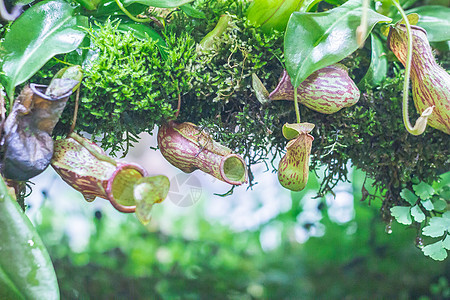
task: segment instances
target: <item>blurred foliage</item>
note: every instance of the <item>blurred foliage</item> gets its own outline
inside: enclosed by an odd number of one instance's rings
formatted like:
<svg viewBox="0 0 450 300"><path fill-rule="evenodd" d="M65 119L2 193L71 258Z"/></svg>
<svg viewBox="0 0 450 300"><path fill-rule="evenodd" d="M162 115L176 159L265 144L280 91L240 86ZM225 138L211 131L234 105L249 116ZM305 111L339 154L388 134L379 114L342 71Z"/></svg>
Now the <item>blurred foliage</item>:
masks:
<svg viewBox="0 0 450 300"><path fill-rule="evenodd" d="M52 210L54 199L47 199L47 203L40 210L42 217L37 227L51 254L58 278L63 299L300 299L413 299L422 296L441 300L448 291L448 280L450 276L450 261L437 262L425 257L412 241L416 233L414 229L406 230L397 224L392 224L392 234L388 235L377 211L381 201L373 201L371 207L360 202L364 175L359 171L352 174L353 185L348 185L345 189L349 196L354 195L354 218L342 224L327 216L334 200L312 199L319 182L312 176L311 187L299 193L292 194L292 207L252 230L236 232L225 225L218 219L209 221L204 202L199 203L187 215L170 216L171 203L165 203L167 211L158 213L147 231L132 215L120 216L109 211L90 213L84 216L89 224L95 224L86 248L74 250L69 246L70 236L61 224L61 214ZM306 205L317 202L322 217L320 221L302 224L299 217L308 213ZM280 244L272 249L262 247L263 234L266 230L275 231ZM296 231L312 232L322 226L325 230L324 236L310 237L304 244L296 241ZM71 202L71 212L79 219L83 216L78 213L77 203ZM170 231L162 224L170 223Z"/></svg>

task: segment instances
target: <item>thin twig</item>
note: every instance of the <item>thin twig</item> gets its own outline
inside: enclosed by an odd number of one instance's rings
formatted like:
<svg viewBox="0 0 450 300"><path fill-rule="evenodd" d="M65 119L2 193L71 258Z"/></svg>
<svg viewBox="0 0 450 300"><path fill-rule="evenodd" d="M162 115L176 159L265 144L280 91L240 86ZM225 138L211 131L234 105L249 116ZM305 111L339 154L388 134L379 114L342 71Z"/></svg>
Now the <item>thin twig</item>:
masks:
<svg viewBox="0 0 450 300"><path fill-rule="evenodd" d="M80 91L80 87L78 87L75 100L75 104L73 117L72 124L70 129L69 134L73 132L74 131L77 119L78 108L79 98Z"/></svg>
<svg viewBox="0 0 450 300"><path fill-rule="evenodd" d="M151 22L153 20L150 18L143 19L137 18L130 13L124 6L120 1L121 0L115 0L116 3L121 10L132 20L136 22L145 23Z"/></svg>
<svg viewBox="0 0 450 300"><path fill-rule="evenodd" d="M294 88L294 101L295 111L297 119L297 123L298 123L302 122L300 120L300 114L298 102L297 88Z"/></svg>
<svg viewBox="0 0 450 300"><path fill-rule="evenodd" d="M6 116L5 99L4 99L2 91L0 91L0 119L1 117L0 126L0 140L2 135L3 130L3 126L5 121Z"/></svg>
<svg viewBox="0 0 450 300"><path fill-rule="evenodd" d="M178 84L178 82L176 82L176 87L178 95L178 99L177 110L174 116L175 116L175 119L177 119L179 115L181 107L181 95L180 90ZM172 75L170 75L171 79L175 82L175 80Z"/></svg>
<svg viewBox="0 0 450 300"><path fill-rule="evenodd" d="M360 25L357 27L356 34L357 43L360 49L364 46L365 37L367 33L368 27L368 18L369 0L363 0L362 12L361 21Z"/></svg>

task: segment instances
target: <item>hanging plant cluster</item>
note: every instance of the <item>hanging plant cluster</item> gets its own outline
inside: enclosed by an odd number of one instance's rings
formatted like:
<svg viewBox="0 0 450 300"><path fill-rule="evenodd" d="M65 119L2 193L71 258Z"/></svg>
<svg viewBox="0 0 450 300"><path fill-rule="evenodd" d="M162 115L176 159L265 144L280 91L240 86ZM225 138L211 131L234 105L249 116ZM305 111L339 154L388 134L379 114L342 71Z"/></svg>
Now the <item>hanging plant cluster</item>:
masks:
<svg viewBox="0 0 450 300"><path fill-rule="evenodd" d="M276 168L281 186L292 191L300 191L306 188L310 171L323 164L326 170L319 192L320 197L331 191L338 181L347 179L347 164L349 160L375 180L374 185L383 198L382 216L388 222L392 221L391 207L404 204L400 192L412 186L412 177L432 183L448 168L448 136L450 132L450 74L436 62L425 30L414 12L407 16L396 0L391 2L398 14L381 8L376 11L358 0L350 0L338 6L308 0L296 5L282 1L275 6L267 1L223 1L189 4L171 1L157 15L137 0L112 8L103 3L82 1L78 10L63 0L46 0L33 5L9 27L2 44L1 81L9 101L9 113L3 124L1 143L1 173L10 182L24 182L39 174L50 164L65 181L90 201L97 197L107 199L118 211L135 214L146 225L150 219L152 206L163 201L169 190L169 180L163 175L149 177L147 171L135 164L116 160L106 154L104 150L127 150L141 132L150 132L157 126L158 148L165 159L183 172L190 173L197 169L233 186L254 182L251 166L273 156L272 164L279 158ZM136 17L126 9L132 3L138 5L146 14ZM415 112L408 108L409 79L411 75ZM17 41L17 36L26 29L35 34L34 39ZM117 13L124 14L133 21L104 19ZM448 35L438 36L432 29L432 42L449 41ZM415 126L410 125L410 113L418 114ZM68 34L73 38L71 42L56 43ZM91 142L75 132L93 134ZM74 66L59 70L61 61ZM58 26L59 32L51 31L47 23ZM41 61L29 59L35 52L40 55ZM16 86L23 89L13 102ZM402 73L396 59L406 68ZM99 136L102 148L94 141ZM385 52L391 49L389 62ZM436 130L426 130L427 124ZM76 100L71 95L76 91Z"/></svg>

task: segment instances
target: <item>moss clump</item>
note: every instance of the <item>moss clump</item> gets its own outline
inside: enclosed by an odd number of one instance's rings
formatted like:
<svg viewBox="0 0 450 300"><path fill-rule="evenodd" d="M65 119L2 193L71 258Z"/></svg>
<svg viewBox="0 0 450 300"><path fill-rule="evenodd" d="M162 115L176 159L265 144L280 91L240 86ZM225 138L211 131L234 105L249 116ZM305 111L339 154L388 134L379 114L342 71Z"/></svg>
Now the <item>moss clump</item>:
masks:
<svg viewBox="0 0 450 300"><path fill-rule="evenodd" d="M244 13L247 3L231 1L196 1L197 8L205 13L207 19L197 20L189 17L179 10L173 11L164 29L158 29L168 45L168 59L163 59L154 41L138 39L131 34L124 35L115 30L117 23L99 24L100 30L89 30L92 42L90 48L97 57L86 71L78 117L77 128L101 137L102 147L114 151L134 141L138 133L151 130L174 115L179 94L182 100L178 122L188 121L198 124L210 132L215 139L243 155L249 167L258 162L270 163L267 158L283 156L286 142L281 133L282 124L296 120L292 101L277 101L261 106L251 89L251 75L255 72L269 91L275 87L283 68L283 34L275 31L267 35L246 23ZM427 182L434 180L441 173L449 169L449 136L430 127L422 136L410 136L403 127L401 113L401 95L403 76L397 64L391 63L389 76L379 87L361 85L362 96L357 105L327 116L301 106L302 121L314 123L311 170L324 165L326 170L318 195L329 193L338 181L347 180L349 162L366 172L385 197L384 209L401 202L399 193L402 188L410 185L413 178ZM232 21L225 33L217 40L214 48L205 52L198 51L197 44L215 25L222 13L229 13ZM348 68L356 83L363 77L368 65L369 49L358 50L343 62ZM68 104L58 128L57 135L65 134L71 121L74 102ZM70 62L79 63L69 55L63 59ZM50 63L40 74L45 74L54 63ZM448 59L449 55L442 52L439 57ZM411 104L411 115L416 113Z"/></svg>
<svg viewBox="0 0 450 300"><path fill-rule="evenodd" d="M152 39L140 40L131 34L123 34L118 31L119 22L112 23L108 21L101 25L99 30L89 29L88 32L92 41L91 50L95 58L91 60L92 64L85 68L85 78L81 92L79 109L76 129L85 131L101 137L102 147L114 151L128 147L130 142L136 141L136 135L145 131L150 131L157 125L174 116L178 94L186 91L190 79L184 70L193 53L193 47L194 43L188 35L181 36L175 41L170 35L167 39L168 47L167 58L163 59L156 44ZM73 105L69 105L65 112L58 128L57 134L62 134L71 121Z"/></svg>

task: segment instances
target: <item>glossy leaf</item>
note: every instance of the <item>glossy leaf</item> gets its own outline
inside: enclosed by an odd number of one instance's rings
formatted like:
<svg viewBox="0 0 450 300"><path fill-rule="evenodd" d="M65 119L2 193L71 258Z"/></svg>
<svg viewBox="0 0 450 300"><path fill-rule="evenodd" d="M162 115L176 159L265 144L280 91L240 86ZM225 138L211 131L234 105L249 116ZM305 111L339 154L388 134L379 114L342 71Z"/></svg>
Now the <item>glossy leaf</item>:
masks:
<svg viewBox="0 0 450 300"><path fill-rule="evenodd" d="M328 66L341 60L353 52L359 47L356 38L356 29L360 24L362 9L361 0L350 0L343 5L328 11L317 13L311 13L295 12L292 14L287 27L284 43L284 51L286 59L286 68L291 79L294 87L298 87L305 79L315 71L321 68ZM364 40L378 22L389 22L391 19L375 12L369 8L368 13L368 30Z"/></svg>
<svg viewBox="0 0 450 300"><path fill-rule="evenodd" d="M448 7L436 5L431 5L429 6L421 6L407 11L407 13L417 13L420 17L417 25L423 28L427 31L427 37L430 42L436 42L450 40L450 30L447 29L450 28L450 8Z"/></svg>
<svg viewBox="0 0 450 300"><path fill-rule="evenodd" d="M14 0L9 3L11 3L15 5L24 5L34 2L33 0Z"/></svg>
<svg viewBox="0 0 450 300"><path fill-rule="evenodd" d="M2 178L0 178L0 299L59 299L59 291L55 272L48 254L40 238L32 224L22 211L18 204L10 195Z"/></svg>
<svg viewBox="0 0 450 300"><path fill-rule="evenodd" d="M100 0L74 0L77 2L81 4L85 9L90 10L96 10L100 3Z"/></svg>
<svg viewBox="0 0 450 300"><path fill-rule="evenodd" d="M409 207L396 206L391 208L391 212L392 216L394 216L399 223L406 225L410 225L412 222L410 211L410 207Z"/></svg>
<svg viewBox="0 0 450 300"><path fill-rule="evenodd" d="M134 3L138 3L143 4L147 6L162 8L173 8L178 7L187 3L193 2L193 0L125 0L121 2L126 6Z"/></svg>
<svg viewBox="0 0 450 300"><path fill-rule="evenodd" d="M368 70L361 82L367 81L369 83L373 85L377 85L381 82L386 78L387 70L387 58L383 46L383 42L376 35L372 33L371 36L371 62Z"/></svg>
<svg viewBox="0 0 450 300"><path fill-rule="evenodd" d="M324 0L324 2L328 3L334 6L338 6L343 4L347 1L345 0Z"/></svg>
<svg viewBox="0 0 450 300"><path fill-rule="evenodd" d="M5 35L5 39L2 45L4 56L2 63L2 70L4 74L1 79L9 98L12 99L15 86L19 85L27 80L32 76L50 59L56 54L67 53L75 50L82 41L86 32L79 27L82 26L87 27L87 18L83 16L75 16L75 10L69 3L59 0L41 2L33 6L22 14L13 24L9 32Z"/></svg>
<svg viewBox="0 0 450 300"><path fill-rule="evenodd" d="M14 284L7 275L3 271L1 267L0 268L0 299L24 299L23 295L17 289Z"/></svg>
<svg viewBox="0 0 450 300"><path fill-rule="evenodd" d="M429 256L433 259L436 260L442 261L443 260L447 257L447 252L444 248L441 240L437 242L426 246L422 249L424 255Z"/></svg>
<svg viewBox="0 0 450 300"><path fill-rule="evenodd" d="M247 11L247 17L249 21L257 26L261 26L261 29L266 32L270 32L271 29L275 29L279 31L284 31L288 22L290 16L294 11L298 11L300 8L304 6L304 2L308 3L311 1L295 0L280 0L276 1L272 0L253 0Z"/></svg>

